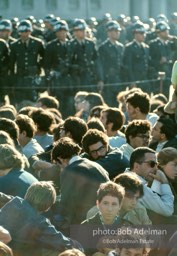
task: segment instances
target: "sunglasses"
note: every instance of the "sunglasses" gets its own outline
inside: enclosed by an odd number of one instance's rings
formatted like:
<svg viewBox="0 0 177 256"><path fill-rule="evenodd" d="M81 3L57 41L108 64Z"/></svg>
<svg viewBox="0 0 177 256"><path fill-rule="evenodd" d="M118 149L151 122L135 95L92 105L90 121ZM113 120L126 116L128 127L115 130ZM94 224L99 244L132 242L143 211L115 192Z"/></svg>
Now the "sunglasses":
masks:
<svg viewBox="0 0 177 256"><path fill-rule="evenodd" d="M142 161L137 163L143 164L141 163L147 163L151 168L155 168L153 167L157 166L158 163L155 161L152 160L148 161Z"/></svg>

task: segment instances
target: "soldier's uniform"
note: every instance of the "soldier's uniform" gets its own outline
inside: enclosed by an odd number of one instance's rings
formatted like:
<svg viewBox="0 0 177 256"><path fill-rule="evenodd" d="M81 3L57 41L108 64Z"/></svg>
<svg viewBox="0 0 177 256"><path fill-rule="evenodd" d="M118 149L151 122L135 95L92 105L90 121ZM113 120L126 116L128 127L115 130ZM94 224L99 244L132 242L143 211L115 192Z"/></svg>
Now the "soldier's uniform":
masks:
<svg viewBox="0 0 177 256"><path fill-rule="evenodd" d="M123 60L124 66L124 77L125 81L130 82L134 82L148 79L148 75L149 55L149 46L143 42L140 43L135 40L133 40L133 41L127 44L126 43L124 54L124 62ZM143 25L139 23L138 23L134 25L134 33L145 33L145 29Z"/></svg>
<svg viewBox="0 0 177 256"><path fill-rule="evenodd" d="M67 37L67 33L69 30L68 25L65 20L61 20L54 26L54 30L56 33L63 30L66 31L66 38L61 41L58 37L47 44L45 53L44 58L44 67L46 76L46 80L47 86L49 90L49 94L58 98L60 102L60 109L63 115L64 114L69 114L64 112L69 112L68 108L69 106L68 104L70 96L70 84L69 67L67 59L68 59L67 51L68 43Z"/></svg>
<svg viewBox="0 0 177 256"><path fill-rule="evenodd" d="M99 54L100 62L103 74L103 78L104 84L115 84L111 86L105 86L103 91L104 95L104 98L109 105L114 105L114 100L115 96L118 92L119 88L116 84L116 83L120 83L122 79L121 74L123 56L124 48L123 44L122 44L116 40L113 42L111 42L110 38L106 38L108 39L102 43L99 48ZM108 22L106 27L108 32L109 31L121 31L121 29L119 25L116 21L112 21ZM119 35L120 34L117 34L117 40Z"/></svg>
<svg viewBox="0 0 177 256"><path fill-rule="evenodd" d="M74 93L75 94L78 90L82 89L83 84L84 85L88 85L89 86L83 90L88 90L93 91L93 89L89 85L95 85L100 79L100 72L98 62L98 52L95 44L92 40L85 37L82 41L80 41L76 38L72 40L68 43L68 61L70 72L72 84L72 86L75 86ZM74 23L74 30L85 30L87 25L86 24L84 20L77 19Z"/></svg>
<svg viewBox="0 0 177 256"><path fill-rule="evenodd" d="M7 84L6 81L7 83L8 67L9 51L9 47L5 40L1 39L0 40L0 104L2 104L4 103L4 99L5 93L6 92L4 87L8 85Z"/></svg>
<svg viewBox="0 0 177 256"><path fill-rule="evenodd" d="M8 44L10 44L16 41L16 39L11 36L12 30L12 24L10 20L4 19L5 20L1 20L0 23L0 38L4 39Z"/></svg>
<svg viewBox="0 0 177 256"><path fill-rule="evenodd" d="M38 95L37 94L36 88L39 84L42 64L44 52L44 44L41 40L31 36L29 33L27 41L22 41L22 38L19 38L18 40L11 44L10 63L10 70L12 78L13 85L15 86L15 100L18 102L24 100L30 100L35 101ZM32 26L29 20L24 20L20 22L18 29L19 33L28 32L32 31Z"/></svg>

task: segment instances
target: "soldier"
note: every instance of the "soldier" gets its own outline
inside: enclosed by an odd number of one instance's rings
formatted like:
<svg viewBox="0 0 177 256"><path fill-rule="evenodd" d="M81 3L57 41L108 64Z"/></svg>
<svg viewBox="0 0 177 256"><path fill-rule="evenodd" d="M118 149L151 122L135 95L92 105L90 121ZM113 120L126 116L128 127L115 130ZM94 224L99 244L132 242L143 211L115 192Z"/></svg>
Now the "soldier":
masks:
<svg viewBox="0 0 177 256"><path fill-rule="evenodd" d="M9 49L9 47L6 41L2 39L0 39L0 105L4 103L5 89L4 87L7 86L7 82L8 68Z"/></svg>
<svg viewBox="0 0 177 256"><path fill-rule="evenodd" d="M48 42L56 38L53 28L53 22L55 18L56 17L52 14L48 14L50 15L46 15L44 18L45 29L44 32L44 38L46 42Z"/></svg>
<svg viewBox="0 0 177 256"><path fill-rule="evenodd" d="M70 79L68 71L67 52L67 45L68 41L67 38L67 34L69 30L67 22L63 20L61 20L54 26L54 30L57 38L51 41L47 44L45 53L44 62L45 73L47 78L47 83L49 86L49 91L51 95L56 96L59 100L61 104L60 107L61 112L65 115L69 110L68 109L71 105L72 104L68 104L70 97L69 87L70 83ZM52 88L52 84L54 87L56 88Z"/></svg>
<svg viewBox="0 0 177 256"><path fill-rule="evenodd" d="M107 37L106 29L105 25L108 24L106 23L112 20L111 14L109 13L105 13L103 16L103 18L97 28L97 37L98 45L99 45L104 41L105 41Z"/></svg>
<svg viewBox="0 0 177 256"><path fill-rule="evenodd" d="M98 53L96 49L95 43L90 39L86 38L86 31L87 25L85 21L81 19L77 19L74 21L73 28L73 33L75 38L69 42L68 51L68 59L70 67L70 72L73 86L80 86L80 89L79 87L75 88L73 92L75 94L79 90L83 90L82 86L84 85L88 85L88 88L85 90L89 90L93 91L93 88L90 88L89 84L90 85L96 84L100 79L100 75L98 61Z"/></svg>
<svg viewBox="0 0 177 256"><path fill-rule="evenodd" d="M15 41L17 40L11 36L12 30L12 24L10 20L6 19L3 20L1 20L0 23L0 38L4 39L8 44L10 44Z"/></svg>
<svg viewBox="0 0 177 256"><path fill-rule="evenodd" d="M145 37L145 28L143 23L142 22L138 22L136 23L135 23L133 28L134 40L126 45L125 47L124 58L124 65L125 79L126 81L135 83L137 81L146 80L148 77L148 69L149 53L149 49L148 45L144 43Z"/></svg>
<svg viewBox="0 0 177 256"><path fill-rule="evenodd" d="M104 83L107 84L115 84L111 87L107 85L104 89L104 98L107 103L111 106L115 106L117 105L116 100L116 95L118 91L116 84L121 82L121 71L123 55L124 48L123 44L119 43L118 41L121 29L120 26L117 21L111 21L106 24L107 36L108 36L107 40L103 42L99 48L99 51L100 61L104 77Z"/></svg>
<svg viewBox="0 0 177 256"><path fill-rule="evenodd" d="M39 83L40 79L39 75L41 74L42 63L44 52L44 44L41 40L31 36L32 28L31 22L27 20L22 20L18 26L18 30L20 37L18 40L11 44L10 63L10 70L15 88L15 101L18 102L22 100L30 100L35 101L37 96L36 87Z"/></svg>

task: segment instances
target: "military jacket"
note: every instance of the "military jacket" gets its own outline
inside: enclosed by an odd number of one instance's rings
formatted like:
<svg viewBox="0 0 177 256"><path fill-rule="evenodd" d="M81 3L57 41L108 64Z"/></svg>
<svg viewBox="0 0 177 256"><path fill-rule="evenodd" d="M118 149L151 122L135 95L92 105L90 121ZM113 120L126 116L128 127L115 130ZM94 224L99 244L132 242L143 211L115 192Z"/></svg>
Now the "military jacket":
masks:
<svg viewBox="0 0 177 256"><path fill-rule="evenodd" d="M9 47L5 40L1 39L0 40L0 74L2 77L5 73L6 75L8 71L8 65L9 51Z"/></svg>
<svg viewBox="0 0 177 256"><path fill-rule="evenodd" d="M32 76L37 74L42 66L43 62L42 64L44 53L44 45L43 41L37 38L31 36L30 35L29 40L27 45L24 44L21 39L19 39L13 43L11 44L10 49L11 47L10 60L10 70L12 74L17 73L18 75L23 76ZM16 67L16 73L15 71L15 65Z"/></svg>
<svg viewBox="0 0 177 256"><path fill-rule="evenodd" d="M143 42L139 46L135 40L131 41L133 42L128 43L125 47L124 55L123 59L123 63L127 81L136 81L143 80L147 79L148 72L149 58L149 46Z"/></svg>

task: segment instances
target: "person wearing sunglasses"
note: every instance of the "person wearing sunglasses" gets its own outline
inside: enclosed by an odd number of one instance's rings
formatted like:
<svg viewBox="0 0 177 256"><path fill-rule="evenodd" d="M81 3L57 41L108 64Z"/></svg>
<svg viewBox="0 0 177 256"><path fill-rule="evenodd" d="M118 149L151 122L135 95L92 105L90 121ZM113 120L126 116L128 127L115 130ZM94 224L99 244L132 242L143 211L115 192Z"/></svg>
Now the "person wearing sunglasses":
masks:
<svg viewBox="0 0 177 256"><path fill-rule="evenodd" d="M160 217L157 219L157 216L171 216L174 211L174 196L170 187L168 180L163 172L157 168L157 163L155 151L147 147L140 147L135 149L131 155L130 160L130 170L138 175L143 185L144 195L143 197L139 199L140 203L141 203L149 210L154 214L151 218L148 210L148 214L153 222L153 218L155 222L158 220L161 221ZM157 186L154 185L158 185L158 191Z"/></svg>

